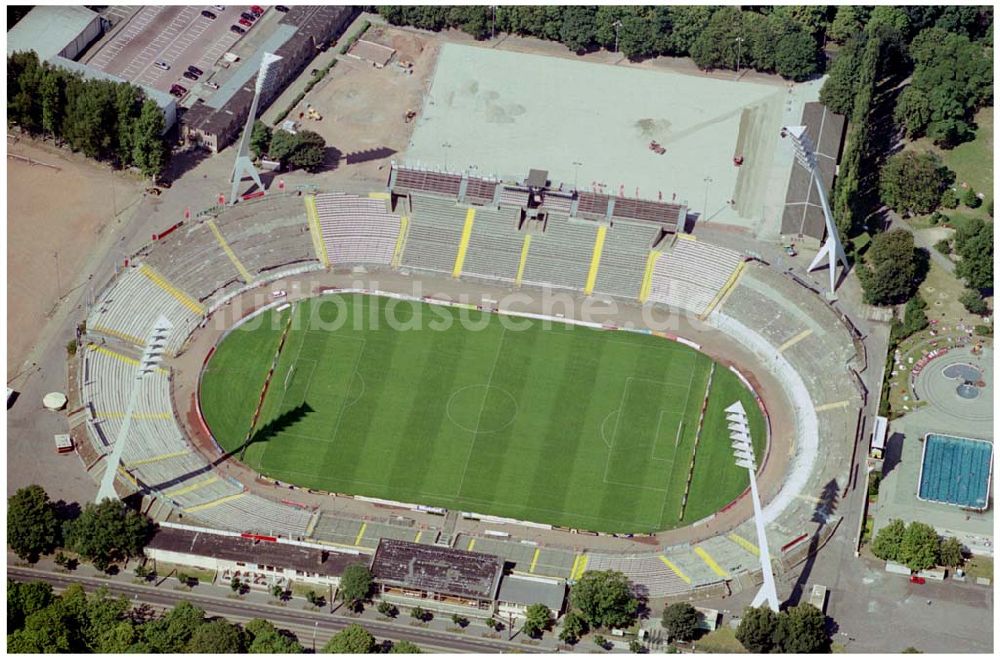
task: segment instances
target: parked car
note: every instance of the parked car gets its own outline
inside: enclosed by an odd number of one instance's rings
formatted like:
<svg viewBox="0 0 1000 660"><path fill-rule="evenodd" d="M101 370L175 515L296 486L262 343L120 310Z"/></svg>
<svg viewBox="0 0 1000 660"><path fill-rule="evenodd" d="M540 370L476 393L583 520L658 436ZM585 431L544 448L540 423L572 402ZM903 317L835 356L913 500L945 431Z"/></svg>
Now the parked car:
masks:
<svg viewBox="0 0 1000 660"><path fill-rule="evenodd" d="M917 575L910 575L910 582L915 584L922 585L926 584L926 579Z"/></svg>
<svg viewBox="0 0 1000 660"><path fill-rule="evenodd" d="M204 71L197 67L193 65L189 65L187 68L188 71L196 75L196 76L200 76L204 74Z"/></svg>
<svg viewBox="0 0 1000 660"><path fill-rule="evenodd" d="M230 31L235 33L236 34L240 35L245 34L246 30L241 27L238 25L233 25L230 27Z"/></svg>
<svg viewBox="0 0 1000 660"><path fill-rule="evenodd" d="M251 22L251 23L255 21L257 17L257 16L251 13L247 12L242 12L241 14L241 18Z"/></svg>
<svg viewBox="0 0 1000 660"><path fill-rule="evenodd" d="M170 65L166 62L162 60L158 60L154 62L154 66L162 70L166 71L170 69Z"/></svg>
<svg viewBox="0 0 1000 660"><path fill-rule="evenodd" d="M214 8L214 9L220 12L225 11L226 7L226 6L217 5L212 7Z"/></svg>
<svg viewBox="0 0 1000 660"><path fill-rule="evenodd" d="M212 12L207 10L203 10L201 13L202 16L208 19L213 20L217 18L216 14L212 13Z"/></svg>
<svg viewBox="0 0 1000 660"><path fill-rule="evenodd" d="M285 6L281 5L277 5L276 7L275 5L275 10L279 12L285 13L289 11L289 8Z"/></svg>
<svg viewBox="0 0 1000 660"><path fill-rule="evenodd" d="M196 81L198 80L198 76L190 71L185 71L182 75L184 76L183 77L189 80Z"/></svg>
<svg viewBox="0 0 1000 660"><path fill-rule="evenodd" d="M173 84L170 89L170 94L178 98L183 97L187 92L186 88L178 84Z"/></svg>
<svg viewBox="0 0 1000 660"><path fill-rule="evenodd" d="M784 249L787 255L791 257L795 257L797 254L796 250L795 250L794 246L789 244L784 246Z"/></svg>
<svg viewBox="0 0 1000 660"><path fill-rule="evenodd" d="M254 5L250 7L250 12L254 14L254 15L258 17L262 15L264 13L264 9L262 7L255 5Z"/></svg>
<svg viewBox="0 0 1000 660"><path fill-rule="evenodd" d="M218 90L219 89L219 85L217 83L213 82L207 82L206 85L210 88L214 90Z"/></svg>
<svg viewBox="0 0 1000 660"><path fill-rule="evenodd" d="M253 23L244 18L240 18L238 22L239 22L239 24L244 26L248 28L252 27Z"/></svg>

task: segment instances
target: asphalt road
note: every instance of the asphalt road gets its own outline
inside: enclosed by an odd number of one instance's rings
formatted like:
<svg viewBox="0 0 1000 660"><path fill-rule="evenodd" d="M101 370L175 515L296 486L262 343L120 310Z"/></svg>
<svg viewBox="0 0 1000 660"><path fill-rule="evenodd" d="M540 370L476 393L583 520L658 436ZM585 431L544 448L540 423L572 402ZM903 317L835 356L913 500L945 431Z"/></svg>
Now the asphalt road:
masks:
<svg viewBox="0 0 1000 660"><path fill-rule="evenodd" d="M303 647L311 648L314 639L317 648L321 648L332 635L353 623L360 623L378 639L409 640L427 651L458 652L468 653L535 652L531 647L502 640L493 640L427 630L401 623L387 623L334 614L271 606L204 595L187 591L175 591L137 584L121 584L108 580L78 576L69 576L44 570L8 567L7 577L23 581L44 580L60 591L72 584L80 584L89 592L105 586L112 594L125 596L157 608L169 608L184 600L202 607L209 615L220 616L234 622L244 622L254 618L265 618L278 627L287 629L296 634Z"/></svg>

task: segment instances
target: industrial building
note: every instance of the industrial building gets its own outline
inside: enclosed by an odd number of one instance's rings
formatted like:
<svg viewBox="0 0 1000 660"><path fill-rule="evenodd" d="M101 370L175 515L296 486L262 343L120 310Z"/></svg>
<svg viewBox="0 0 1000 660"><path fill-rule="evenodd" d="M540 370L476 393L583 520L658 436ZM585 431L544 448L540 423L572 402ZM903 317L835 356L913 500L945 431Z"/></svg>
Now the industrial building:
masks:
<svg viewBox="0 0 1000 660"><path fill-rule="evenodd" d="M43 5L35 7L7 32L7 53L35 51L41 61L78 73L86 79L96 79L117 82L132 82L123 78L106 73L76 60L90 45L100 38L110 26L110 22L96 12L81 6L58 6ZM177 121L176 100L168 94L144 85L133 84L143 91L146 97L156 102L164 114L165 131L169 131Z"/></svg>
<svg viewBox="0 0 1000 660"><path fill-rule="evenodd" d="M249 112L254 95L254 84L264 52L272 53L282 58L274 66L275 84L262 92L258 112L263 112L316 55L338 36L357 14L357 8L345 6L293 6L282 18L278 27L256 51L254 55L240 62L236 71L207 102L200 99L181 117L181 137L186 141L216 152L223 149L236 140Z"/></svg>

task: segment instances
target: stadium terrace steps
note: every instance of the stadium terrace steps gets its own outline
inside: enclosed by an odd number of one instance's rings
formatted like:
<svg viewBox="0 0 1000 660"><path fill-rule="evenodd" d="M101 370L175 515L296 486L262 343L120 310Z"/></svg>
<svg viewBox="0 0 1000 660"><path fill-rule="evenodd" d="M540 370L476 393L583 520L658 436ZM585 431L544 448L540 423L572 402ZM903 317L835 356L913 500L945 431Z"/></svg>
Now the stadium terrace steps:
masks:
<svg viewBox="0 0 1000 660"><path fill-rule="evenodd" d="M545 231L533 234L530 253L527 260L523 277L523 283L537 286L550 286L580 290L585 286L593 253L598 224L586 224L578 222L571 222L566 216L548 215Z"/></svg>
<svg viewBox="0 0 1000 660"><path fill-rule="evenodd" d="M401 226L400 216L387 211L385 200L337 193L315 195L316 206L327 256L331 264L366 264L391 265Z"/></svg>
<svg viewBox="0 0 1000 660"><path fill-rule="evenodd" d="M246 493L241 497L220 499L216 505L204 507L187 515L198 519L215 527L235 531L300 538L305 536L313 515L313 511L284 504L250 493Z"/></svg>
<svg viewBox="0 0 1000 660"><path fill-rule="evenodd" d="M305 218L301 211L291 212L286 210L284 214L265 218L247 218L238 222L228 219L219 223L219 228L226 236L233 250L252 276L259 277L281 267L293 264L318 263L310 239Z"/></svg>
<svg viewBox="0 0 1000 660"><path fill-rule="evenodd" d="M142 344L162 313L174 326L169 336L166 347L167 353L176 354L190 333L201 319L202 315L180 301L175 295L152 280L135 267L128 267L115 279L112 287L95 303L87 320L87 326L90 331L113 337L130 336L141 341L133 343Z"/></svg>
<svg viewBox="0 0 1000 660"><path fill-rule="evenodd" d="M615 570L624 573L630 581L645 588L647 597L657 598L687 592L692 586L664 564L657 554L640 555L608 555L590 554L586 570Z"/></svg>
<svg viewBox="0 0 1000 660"><path fill-rule="evenodd" d="M442 273L452 274L464 225L466 209L456 205L453 201L415 195L411 195L411 209L409 233L402 259L402 266Z"/></svg>
<svg viewBox="0 0 1000 660"><path fill-rule="evenodd" d="M697 314L704 313L726 285L735 270L744 259L740 254L732 250L701 241L679 237L674 245L665 249L654 265L648 301L668 305Z"/></svg>
<svg viewBox="0 0 1000 660"><path fill-rule="evenodd" d="M196 221L187 223L157 242L156 248L151 251L146 261L182 290L186 291L199 301L205 301L217 290L238 277L238 273L213 235L207 223Z"/></svg>
<svg viewBox="0 0 1000 660"><path fill-rule="evenodd" d="M517 212L513 210L499 210L487 208L477 208L475 223L465 257L462 274L507 282L513 282L516 276L525 234L517 231Z"/></svg>
<svg viewBox="0 0 1000 660"><path fill-rule="evenodd" d="M221 247L240 275L244 282L248 284L253 282L253 277L239 259L219 229L214 220L208 219L206 223Z"/></svg>
<svg viewBox="0 0 1000 660"><path fill-rule="evenodd" d="M607 234L595 286L595 292L632 299L638 299L645 269L645 265L654 239L660 231L656 228L617 221L610 228Z"/></svg>

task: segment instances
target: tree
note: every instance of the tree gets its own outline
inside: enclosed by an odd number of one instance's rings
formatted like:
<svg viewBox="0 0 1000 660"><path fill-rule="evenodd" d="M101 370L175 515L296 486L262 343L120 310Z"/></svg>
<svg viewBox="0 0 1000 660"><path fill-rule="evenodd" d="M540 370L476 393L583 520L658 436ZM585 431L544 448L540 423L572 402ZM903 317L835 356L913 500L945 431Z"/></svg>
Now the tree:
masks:
<svg viewBox="0 0 1000 660"><path fill-rule="evenodd" d="M822 612L811 604L805 603L790 608L780 614L774 637L776 645L780 648L782 653L802 654L828 652L830 640L826 632L825 618Z"/></svg>
<svg viewBox="0 0 1000 660"><path fill-rule="evenodd" d="M278 598L280 599L284 597L285 592L285 588L280 584L276 584L272 586L271 593L274 598Z"/></svg>
<svg viewBox="0 0 1000 660"><path fill-rule="evenodd" d="M38 485L32 485L17 490L8 500L7 527L7 540L10 547L20 559L35 563L40 555L50 553L61 541L60 524L55 507L42 487Z"/></svg>
<svg viewBox="0 0 1000 660"><path fill-rule="evenodd" d="M496 620L491 617L489 617L484 621L484 625L489 628L495 630L497 624Z"/></svg>
<svg viewBox="0 0 1000 660"><path fill-rule="evenodd" d="M206 623L204 610L183 600L161 618L142 625L142 641L152 653L180 653L184 651L187 644L197 630Z"/></svg>
<svg viewBox="0 0 1000 660"><path fill-rule="evenodd" d="M587 622L580 614L575 611L571 611L565 615L559 637L560 640L568 644L575 644L587 631Z"/></svg>
<svg viewBox="0 0 1000 660"><path fill-rule="evenodd" d="M662 625L668 635L668 641L672 639L684 641L691 641L697 633L699 622L699 616L697 610L689 603L680 602L671 604L665 608L662 617Z"/></svg>
<svg viewBox="0 0 1000 660"><path fill-rule="evenodd" d="M964 278L969 288L982 291L993 289L993 222L987 222L975 217L955 232L955 245L956 253L962 258L956 267L956 276Z"/></svg>
<svg viewBox="0 0 1000 660"><path fill-rule="evenodd" d="M389 652L392 653L398 653L415 654L422 653L422 650L415 644L406 640L401 640L393 644Z"/></svg>
<svg viewBox="0 0 1000 660"><path fill-rule="evenodd" d="M840 114L850 115L853 108L859 80L859 67L864 49L864 42L862 38L850 38L840 50L829 68L828 77L820 91L820 101L831 110Z"/></svg>
<svg viewBox="0 0 1000 660"><path fill-rule="evenodd" d="M21 583L7 579L7 613L8 631L13 631L22 627L27 617L49 606L55 599L51 584L38 581L27 583Z"/></svg>
<svg viewBox="0 0 1000 660"><path fill-rule="evenodd" d="M240 629L236 626L224 620L216 620L204 624L195 630L185 649L185 653L238 653L243 652L243 641Z"/></svg>
<svg viewBox="0 0 1000 660"><path fill-rule="evenodd" d="M963 194L962 199L962 203L966 206L973 209L977 208L982 205L982 199L977 194L973 188L969 187Z"/></svg>
<svg viewBox="0 0 1000 660"><path fill-rule="evenodd" d="M904 319L898 339L902 339L907 337L928 327L929 323L926 313L927 304L918 293L907 302L904 311Z"/></svg>
<svg viewBox="0 0 1000 660"><path fill-rule="evenodd" d="M942 192L941 196L940 205L948 209L954 209L958 207L960 201L958 195L954 189L949 187Z"/></svg>
<svg viewBox="0 0 1000 660"><path fill-rule="evenodd" d="M312 131L302 130L297 133L297 146L288 159L288 164L295 167L311 172L319 171L325 159L325 140L318 134Z"/></svg>
<svg viewBox="0 0 1000 660"><path fill-rule="evenodd" d="M858 277L864 291L864 301L869 304L878 305L887 305L898 304L909 299L926 276L927 268L927 252L914 248L913 235L904 229L894 229L877 235L873 240L865 256L865 261L858 269Z"/></svg>
<svg viewBox="0 0 1000 660"><path fill-rule="evenodd" d="M230 588L234 593L238 593L242 588L243 584L239 577L233 576L230 582Z"/></svg>
<svg viewBox="0 0 1000 660"><path fill-rule="evenodd" d="M819 52L815 38L801 29L787 29L777 40L775 44L775 58L774 71L783 77L797 82L808 79L819 71Z"/></svg>
<svg viewBox="0 0 1000 660"><path fill-rule="evenodd" d="M410 609L410 617L418 621L425 621L428 617L428 612L419 606L416 606Z"/></svg>
<svg viewBox="0 0 1000 660"><path fill-rule="evenodd" d="M108 498L99 504L88 503L80 517L70 526L67 538L68 546L85 558L93 562L99 570L105 570L111 563L129 557L139 557L152 532L152 523L143 515L126 507L122 502Z"/></svg>
<svg viewBox="0 0 1000 660"><path fill-rule="evenodd" d="M863 31L865 23L871 10L870 7L847 5L837 7L835 16L827 32L828 37L834 41L842 44Z"/></svg>
<svg viewBox="0 0 1000 660"><path fill-rule="evenodd" d="M876 535L871 547L873 554L877 557L881 559L893 561L899 561L900 553L900 548L906 528L902 520L898 519L894 519L880 529Z"/></svg>
<svg viewBox="0 0 1000 660"><path fill-rule="evenodd" d="M345 568L340 580L339 591L339 596L342 602L350 608L353 608L368 597L372 583L372 576L366 565L358 563L349 565Z"/></svg>
<svg viewBox="0 0 1000 660"><path fill-rule="evenodd" d="M596 635L592 638L595 645L602 649L607 649L607 640L601 635Z"/></svg>
<svg viewBox="0 0 1000 660"><path fill-rule="evenodd" d="M629 643L629 649L630 653L636 654L643 653L646 649L638 639L632 639Z"/></svg>
<svg viewBox="0 0 1000 660"><path fill-rule="evenodd" d="M143 104L138 118L134 123L132 133L132 160L144 176L155 177L162 173L169 159L169 150L162 136L165 130L164 116L157 104L151 100L146 100Z"/></svg>
<svg viewBox="0 0 1000 660"><path fill-rule="evenodd" d="M463 628L468 625L469 622L468 619L456 613L452 615L451 620L457 627Z"/></svg>
<svg viewBox="0 0 1000 660"><path fill-rule="evenodd" d="M245 624L244 628L246 639L246 652L251 653L283 654L294 653L302 653L304 649L293 634L279 630L269 621L262 619L253 619Z"/></svg>
<svg viewBox="0 0 1000 660"><path fill-rule="evenodd" d="M272 129L260 120L256 120L253 126L250 143L250 148L255 158L260 158L266 154L272 139Z"/></svg>
<svg viewBox="0 0 1000 660"><path fill-rule="evenodd" d="M526 611L525 620L522 626L522 630L528 637L535 638L540 636L542 632L549 627L551 619L551 612L547 606L541 603L537 603L529 606Z"/></svg>
<svg viewBox="0 0 1000 660"><path fill-rule="evenodd" d="M930 152L919 153L907 150L894 155L887 161L880 174L880 191L882 201L898 213L904 216L929 213L939 205L943 191L952 178L937 156Z"/></svg>
<svg viewBox="0 0 1000 660"><path fill-rule="evenodd" d="M639 602L633 595L626 576L622 572L612 571L587 571L571 589L571 604L578 610L591 627L612 627L625 628L634 620Z"/></svg>
<svg viewBox="0 0 1000 660"><path fill-rule="evenodd" d="M904 564L913 571L919 571L934 567L938 562L939 538L935 529L928 524L917 522L911 522L906 528L899 548L899 561Z"/></svg>
<svg viewBox="0 0 1000 660"><path fill-rule="evenodd" d="M949 567L958 567L962 565L963 561L962 543L956 537L949 537L941 540L938 554L941 565Z"/></svg>
<svg viewBox="0 0 1000 660"><path fill-rule="evenodd" d="M736 632L736 638L749 652L758 654L765 653L770 653L775 646L774 638L778 623L778 615L768 607L764 606L755 608L751 607L746 608Z"/></svg>
<svg viewBox="0 0 1000 660"><path fill-rule="evenodd" d="M989 307L978 291L970 289L966 289L960 297L959 302L971 313L981 316L985 316L989 314Z"/></svg>
<svg viewBox="0 0 1000 660"><path fill-rule="evenodd" d="M371 653L376 649L375 639L370 633L358 624L352 624L333 636L322 649L322 653L359 653L364 654Z"/></svg>
<svg viewBox="0 0 1000 660"><path fill-rule="evenodd" d="M397 608L390 603L384 600L380 600L377 606L377 610L381 615L392 618L397 614Z"/></svg>
<svg viewBox="0 0 1000 660"><path fill-rule="evenodd" d="M583 53L593 49L596 44L596 9L592 7L574 6L564 7L564 16L560 31L560 40L568 48L577 53Z"/></svg>

